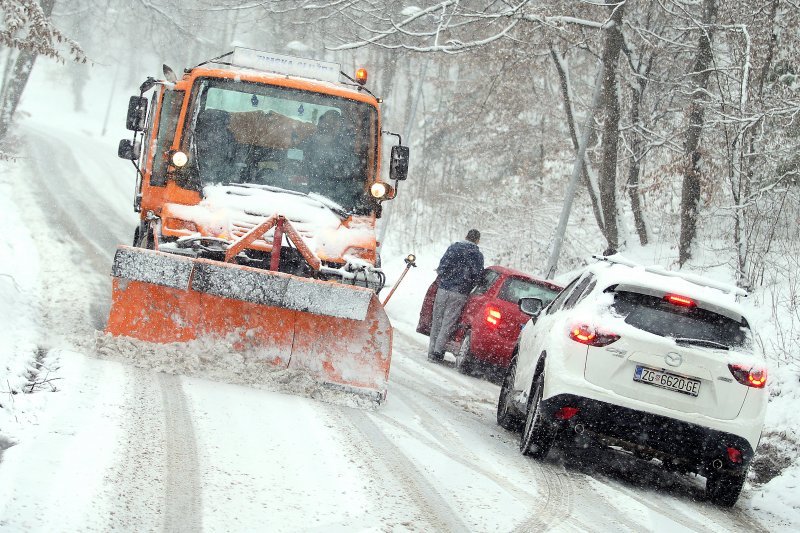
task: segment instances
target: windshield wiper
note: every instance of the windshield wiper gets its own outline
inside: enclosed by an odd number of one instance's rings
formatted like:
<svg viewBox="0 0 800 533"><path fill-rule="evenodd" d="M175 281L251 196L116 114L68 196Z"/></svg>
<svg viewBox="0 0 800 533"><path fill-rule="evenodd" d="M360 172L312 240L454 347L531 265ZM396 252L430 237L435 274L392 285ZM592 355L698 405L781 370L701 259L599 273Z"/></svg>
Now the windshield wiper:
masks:
<svg viewBox="0 0 800 533"><path fill-rule="evenodd" d="M274 192L287 193L300 196L308 196L308 194L303 192L269 185L254 184L250 183L244 183L233 182L225 184L228 186L243 187L241 188L253 189L266 190Z"/></svg>
<svg viewBox="0 0 800 533"><path fill-rule="evenodd" d="M714 341L704 339L686 338L675 338L676 344L683 345L694 345L724 350L728 350L731 348L724 344Z"/></svg>
<svg viewBox="0 0 800 533"><path fill-rule="evenodd" d="M253 184L245 183L229 183L228 186L233 186L251 189L267 190L272 192L285 193L309 198L317 202L330 210L344 220L351 215L337 204L331 201L324 196L314 193L310 193L268 185Z"/></svg>

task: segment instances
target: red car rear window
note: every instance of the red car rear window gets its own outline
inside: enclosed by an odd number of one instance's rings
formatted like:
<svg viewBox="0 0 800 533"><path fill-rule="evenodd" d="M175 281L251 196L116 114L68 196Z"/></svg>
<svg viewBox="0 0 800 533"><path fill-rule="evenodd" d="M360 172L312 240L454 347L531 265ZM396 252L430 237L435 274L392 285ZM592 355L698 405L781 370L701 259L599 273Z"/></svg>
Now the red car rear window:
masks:
<svg viewBox="0 0 800 533"><path fill-rule="evenodd" d="M477 295L485 293L494 283L500 275L500 274L493 270L485 269L482 275L482 278L472 291L472 295Z"/></svg>
<svg viewBox="0 0 800 533"><path fill-rule="evenodd" d="M517 278L508 278L504 283L499 293L498 297L503 300L517 304L519 299L525 297L540 298L545 306L551 302L557 295L560 291L525 280Z"/></svg>

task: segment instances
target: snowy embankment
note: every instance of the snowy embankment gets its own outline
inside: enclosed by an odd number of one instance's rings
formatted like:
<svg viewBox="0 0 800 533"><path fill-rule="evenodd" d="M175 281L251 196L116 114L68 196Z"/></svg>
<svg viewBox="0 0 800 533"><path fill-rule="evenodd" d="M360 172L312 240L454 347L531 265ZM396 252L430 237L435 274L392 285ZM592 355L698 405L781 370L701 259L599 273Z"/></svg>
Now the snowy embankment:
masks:
<svg viewBox="0 0 800 533"><path fill-rule="evenodd" d="M3 237L0 242L0 321L2 332L0 336L0 438L0 452L16 442L27 427L35 424L47 395L30 394L43 388L53 390L58 386L54 365L56 361L46 360L45 348L38 344L40 340L39 321L40 312L37 289L39 278L38 258L33 241L12 200L12 189L24 178L18 173L20 161L0 161L0 225L3 229Z"/></svg>

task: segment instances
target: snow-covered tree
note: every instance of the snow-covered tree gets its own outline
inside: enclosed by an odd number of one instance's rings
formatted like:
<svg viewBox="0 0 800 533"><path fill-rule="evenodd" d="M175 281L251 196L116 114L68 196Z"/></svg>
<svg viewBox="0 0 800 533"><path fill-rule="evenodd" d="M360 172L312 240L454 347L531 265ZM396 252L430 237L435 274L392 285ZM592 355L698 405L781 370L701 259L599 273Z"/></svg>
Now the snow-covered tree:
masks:
<svg viewBox="0 0 800 533"><path fill-rule="evenodd" d="M0 29L0 45L20 51L12 61L9 53L6 75L3 80L2 95L0 99L0 141L5 137L13 118L37 56L42 55L57 59L62 59L67 56L76 61L86 62L86 57L78 44L67 37L53 25L50 19L54 6L55 0L41 0L40 4L34 0L0 0L0 13L2 13L2 25Z"/></svg>

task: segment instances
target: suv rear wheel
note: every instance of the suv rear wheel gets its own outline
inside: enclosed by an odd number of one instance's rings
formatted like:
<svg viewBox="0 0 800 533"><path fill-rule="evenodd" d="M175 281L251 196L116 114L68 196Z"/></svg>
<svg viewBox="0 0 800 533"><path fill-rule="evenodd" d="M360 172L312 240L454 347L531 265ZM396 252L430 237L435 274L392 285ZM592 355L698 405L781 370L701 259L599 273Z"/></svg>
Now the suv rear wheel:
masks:
<svg viewBox="0 0 800 533"><path fill-rule="evenodd" d="M709 473L706 480L706 495L711 502L717 505L725 507L732 507L736 502L742 490L746 477L747 472L738 475L734 474L724 473L714 471Z"/></svg>
<svg viewBox="0 0 800 533"><path fill-rule="evenodd" d="M542 459L547 455L555 440L556 433L555 428L544 419L541 412L541 406L544 384L544 374L540 373L533 381L524 429L520 441L520 450L523 455L529 455L536 459Z"/></svg>
<svg viewBox="0 0 800 533"><path fill-rule="evenodd" d="M514 358L507 369L504 376L499 396L496 416L498 425L508 430L515 431L519 430L522 425L523 420L512 412L512 394L516 371L516 358Z"/></svg>

